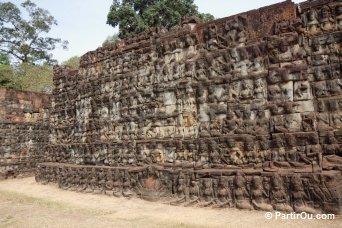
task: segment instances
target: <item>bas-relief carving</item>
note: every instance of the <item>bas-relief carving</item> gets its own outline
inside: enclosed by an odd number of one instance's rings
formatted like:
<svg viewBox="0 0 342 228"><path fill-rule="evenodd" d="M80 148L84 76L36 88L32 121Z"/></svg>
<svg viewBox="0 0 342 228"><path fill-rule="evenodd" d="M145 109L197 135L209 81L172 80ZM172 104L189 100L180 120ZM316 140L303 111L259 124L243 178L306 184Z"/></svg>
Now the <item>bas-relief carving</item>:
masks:
<svg viewBox="0 0 342 228"><path fill-rule="evenodd" d="M43 184L58 183L59 187L67 190L97 194L105 194L109 196L130 198L134 196L152 201L159 200L167 204L176 205L219 208L234 207L241 209L255 210L297 212L319 213L326 211L339 212L333 208L337 206L336 196L336 181L341 181L333 174L315 174L311 173L297 174L277 174L273 173L245 174L240 171L218 173L214 170L199 171L165 169L158 166L127 168L114 168L90 166L59 165L55 163L41 163L37 169L36 180Z"/></svg>
<svg viewBox="0 0 342 228"><path fill-rule="evenodd" d="M291 19L285 18L273 22L273 32L263 34L250 30L262 28L250 24L250 14L243 14L195 26L196 21L188 19L189 25L168 32L164 29L156 28L128 39L109 47L101 48L82 57L81 67L77 72L60 66L55 68L54 87L51 118L52 125L50 146L46 152L47 161L83 165L95 165L91 175L96 175L85 188L91 191L99 190L115 196L136 196L148 199L160 198L174 205L213 207L236 207L245 209L299 211L336 210L338 203L327 201L325 196L339 180L341 167L341 98L342 88L340 68L340 5L336 0L319 6L305 7ZM320 193L324 179L329 179L332 185ZM305 189L310 178L314 187L310 190ZM50 166L46 165L43 171L49 173ZM338 175L330 180L331 171ZM289 9L292 3L284 3ZM78 166L71 166L73 170L78 170ZM98 165L111 171L103 171ZM71 178L63 182L70 184ZM42 173L41 180L46 180Z"/></svg>
<svg viewBox="0 0 342 228"><path fill-rule="evenodd" d="M44 161L45 147L49 140L49 99L50 99L49 95L23 91L11 90L13 89L0 88L0 173L0 179L14 178L18 177L29 176L33 174L36 164Z"/></svg>

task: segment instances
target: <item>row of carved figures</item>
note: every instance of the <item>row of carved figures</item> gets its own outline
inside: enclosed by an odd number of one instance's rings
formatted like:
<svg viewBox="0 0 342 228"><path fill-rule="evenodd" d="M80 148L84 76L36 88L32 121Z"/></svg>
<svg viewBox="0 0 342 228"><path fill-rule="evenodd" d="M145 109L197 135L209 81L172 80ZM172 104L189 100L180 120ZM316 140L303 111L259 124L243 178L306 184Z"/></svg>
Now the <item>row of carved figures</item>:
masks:
<svg viewBox="0 0 342 228"><path fill-rule="evenodd" d="M342 94L342 80L338 78L333 80L327 80L316 82L301 81L280 83L273 85L267 85L263 79L254 80L246 80L230 84L213 84L209 86L200 85L195 87L169 89L162 92L157 90L158 87L154 88L148 88L144 91L140 92L136 91L127 94L123 94L111 92L91 95L81 98L76 98L64 93L56 96L54 100L52 113L65 111L67 115L86 114L83 112L93 113L99 115L115 115L109 112L123 112L133 110L139 111L149 107L151 111L158 110L166 112L167 107L172 110L177 109L178 113L184 110L194 111L198 109L196 105L206 104L211 105L225 105L236 106L236 103L245 104L249 104L254 100L261 104L268 103L291 102L310 100L316 100L313 98L324 98L334 96L338 96ZM144 93L148 91L148 94Z"/></svg>
<svg viewBox="0 0 342 228"><path fill-rule="evenodd" d="M331 131L340 129L342 124L341 111L337 112L325 112L319 113L311 112L287 114L268 117L269 112L261 111L252 111L248 110L223 113L216 113L214 107L210 108L207 113L202 110L198 118L196 114L186 112L167 117L155 114L144 115L140 117L132 116L110 119L100 118L82 119L79 115L77 120L61 115L52 116L51 127L51 139L53 143L64 143L97 141L104 142L109 141L136 140L170 138L176 139L202 138L228 136L236 136L246 134L257 136L268 135L278 133L312 132L325 131ZM289 111L290 108L285 102L283 110L278 106L272 107L272 112L276 112ZM205 118L214 120L209 121L200 121Z"/></svg>
<svg viewBox="0 0 342 228"><path fill-rule="evenodd" d="M114 82L106 87L114 87L121 90L129 88L133 85L138 87L156 84L160 84L181 79L191 78L201 81L211 81L218 78L223 78L227 81L242 79L251 76L266 74L268 66L273 64L286 63L287 67L295 62L294 66L298 66L299 64L317 66L339 63L340 48L341 40L341 31L330 38L326 34L318 39L318 41L306 41L311 43L301 47L297 42L288 45L284 39L266 43L263 42L245 47L229 49L225 49L218 52L209 53L204 53L196 50L192 59L180 58L176 61L169 63L161 60L154 62L147 60L140 66L133 67L138 61L129 61L129 65L126 70L102 63L101 69L96 70L99 66L90 66L80 69L74 78L68 77L68 71L63 69L61 75L57 75L59 70L55 69L56 78L54 82L58 92L63 87L75 85L77 80L78 86L90 82L96 86L104 85L107 81ZM187 51L183 51L178 54L182 56L186 55ZM329 39L329 44L325 44L323 41ZM111 59L110 63L117 60ZM138 58L140 62L142 58Z"/></svg>
<svg viewBox="0 0 342 228"><path fill-rule="evenodd" d="M51 183L58 183L59 188L88 193L100 193L117 197L123 196L129 198L133 196L151 200L159 200L172 205L211 207L221 208L226 207L236 207L240 209L252 209L270 211L275 210L279 211L316 213L324 211L339 211L338 201L341 197L336 189L339 176L316 174L294 174L281 176L277 174L267 176L257 175L245 175L239 172L233 176L207 175L185 172L187 171L171 172L164 170L158 170L152 167L145 168L138 171L134 171L114 169L109 169L98 167L76 167L40 165L37 170L36 177L37 181L44 184Z"/></svg>
<svg viewBox="0 0 342 228"><path fill-rule="evenodd" d="M290 33L294 33L307 36L314 36L325 33L329 33L333 31L342 30L342 5L337 1L320 7L309 8L303 11L298 7L298 17L291 20L282 20L275 23L273 31L269 34L264 35L282 35ZM214 21L202 28L203 32L203 39L205 43L205 49L214 50L227 47L238 46L242 46L249 41L249 33L248 28L250 23L247 14L245 14L225 20L226 22ZM160 35L168 32L162 28L156 28L137 35L128 39L111 46L97 49L97 51L87 53L82 59L82 65L87 65L94 62L100 61L115 53L120 53L116 50L135 41L137 45L142 41L149 43L149 39L154 49L165 54L175 49L176 50L188 46L188 38L177 39L175 38L171 41L167 39L162 41ZM173 35L178 34L177 38L181 36L177 31L170 31ZM182 29L186 34L191 31ZM198 42L199 37L196 37L194 43ZM258 23L270 23L266 21Z"/></svg>
<svg viewBox="0 0 342 228"><path fill-rule="evenodd" d="M160 164L167 167L182 168L204 169L211 168L251 168L274 172L280 169L305 169L309 172L316 167L320 169L341 169L342 159L341 161L342 148L334 136L333 132L329 132L326 137L317 138L317 135L309 133L299 134L273 134L273 138L270 142L267 137L263 136L257 140L250 137L246 137L245 141L237 141L233 138L212 139L208 138L199 141L187 142L179 140L164 142L160 142L152 141L148 143L129 141L126 143L110 144L106 143L86 144L51 145L46 147L46 160L52 162L70 162L78 164L86 164L114 166L142 166L148 164Z"/></svg>

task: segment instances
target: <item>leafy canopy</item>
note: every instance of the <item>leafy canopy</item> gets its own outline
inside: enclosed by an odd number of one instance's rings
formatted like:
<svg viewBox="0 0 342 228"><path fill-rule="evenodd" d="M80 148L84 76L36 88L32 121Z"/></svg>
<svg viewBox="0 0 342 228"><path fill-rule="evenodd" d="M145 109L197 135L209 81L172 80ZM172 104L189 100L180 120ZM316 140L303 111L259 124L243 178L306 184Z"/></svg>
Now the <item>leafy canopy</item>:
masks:
<svg viewBox="0 0 342 228"><path fill-rule="evenodd" d="M9 58L4 54L0 53L0 86L10 88L16 89L20 89L21 87L16 82L12 80L12 67L11 69Z"/></svg>
<svg viewBox="0 0 342 228"><path fill-rule="evenodd" d="M119 38L117 33L114 34L109 36L108 36L104 42L102 43L102 47L105 47L103 46L109 45L116 42L116 41L120 41L120 38Z"/></svg>
<svg viewBox="0 0 342 228"><path fill-rule="evenodd" d="M52 57L49 51L54 50L57 44L61 44L64 49L67 45L67 41L63 41L58 38L52 38L45 35L50 31L52 25L57 25L57 23L53 16L46 10L40 8L34 3L29 0L27 0L20 5L26 12L28 16L27 20L23 18L21 11L17 6L10 2L0 2L0 52L7 55L21 63L40 63L44 62L51 63L57 62Z"/></svg>
<svg viewBox="0 0 342 228"><path fill-rule="evenodd" d="M119 26L119 37L124 38L128 36L142 32L151 27L163 26L167 28L170 28L177 25L184 16L198 16L202 21L206 21L214 19L213 15L200 13L199 14L198 9L193 0L120 0L113 0L110 10L107 17L107 24L108 24L114 27Z"/></svg>
<svg viewBox="0 0 342 228"><path fill-rule="evenodd" d="M51 87L52 84L53 72L52 66L47 64L38 65L34 65L29 63L23 63L10 65L10 61L6 55L0 53L0 86L8 88L24 90L36 92L51 92L46 90L46 89Z"/></svg>
<svg viewBox="0 0 342 228"><path fill-rule="evenodd" d="M80 57L78 56L74 56L70 58L62 63L62 65L65 65L70 67L74 69L78 69L80 64Z"/></svg>
<svg viewBox="0 0 342 228"><path fill-rule="evenodd" d="M46 64L38 65L34 65L27 63L21 63L21 64L13 66L12 65L13 73L12 80L22 87L21 88L21 89L29 91L38 92L50 92L45 89L51 87L51 86L53 82L53 67L50 65Z"/></svg>

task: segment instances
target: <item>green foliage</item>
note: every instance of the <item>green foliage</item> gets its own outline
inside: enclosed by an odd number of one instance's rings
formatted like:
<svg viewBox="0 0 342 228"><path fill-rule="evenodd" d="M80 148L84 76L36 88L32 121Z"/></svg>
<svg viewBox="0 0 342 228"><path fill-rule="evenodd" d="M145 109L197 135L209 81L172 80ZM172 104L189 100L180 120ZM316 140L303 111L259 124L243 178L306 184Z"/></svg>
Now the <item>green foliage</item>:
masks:
<svg viewBox="0 0 342 228"><path fill-rule="evenodd" d="M103 41L102 46L105 46L120 40L120 37L119 39L118 34L115 34L111 36L108 36L104 42Z"/></svg>
<svg viewBox="0 0 342 228"><path fill-rule="evenodd" d="M15 89L22 89L21 85L18 83L13 79L13 75L11 66L7 65L0 65L0 87L3 87Z"/></svg>
<svg viewBox="0 0 342 228"><path fill-rule="evenodd" d="M12 69L10 65L10 62L7 56L1 53L0 54L0 86L3 87L15 89L21 89L20 85L16 83L13 80L13 74Z"/></svg>
<svg viewBox="0 0 342 228"><path fill-rule="evenodd" d="M39 65L34 65L27 63L23 63L14 67L13 72L13 77L15 82L21 86L21 89L29 91L37 92L41 92L48 87L51 87L53 82L53 71L52 66L47 64Z"/></svg>
<svg viewBox="0 0 342 228"><path fill-rule="evenodd" d="M10 65L10 62L8 56L0 52L0 65Z"/></svg>
<svg viewBox="0 0 342 228"><path fill-rule="evenodd" d="M36 92L42 92L46 88L51 87L52 83L53 71L51 66L46 64L42 65L35 65L27 63L22 63L18 65L13 65L11 66L8 58L5 54L0 54L0 86L3 87L22 90L26 90Z"/></svg>
<svg viewBox="0 0 342 228"><path fill-rule="evenodd" d="M200 13L202 14L198 15L199 19L203 22L207 22L215 19L214 16L208 13Z"/></svg>
<svg viewBox="0 0 342 228"><path fill-rule="evenodd" d="M39 7L34 3L29 0L24 1L20 6L27 12L28 20L25 20L22 16L21 11L17 6L10 2L0 2L0 52L6 54L19 62L26 63L41 63L44 61L50 63L56 62L48 51L54 50L57 44L62 44L62 47L66 48L67 42L57 38L53 38L45 36L50 30L52 25L57 25L57 23L53 16L51 16L49 12Z"/></svg>
<svg viewBox="0 0 342 228"><path fill-rule="evenodd" d="M198 12L198 7L195 5L193 0L121 0L123 1L114 0L107 17L107 23L114 27L119 26L119 37L124 38L131 35L139 33L151 27L163 26L167 28L171 28L179 23L182 17L187 16L197 16L203 21L211 20L215 17L209 14L203 14Z"/></svg>
<svg viewBox="0 0 342 228"><path fill-rule="evenodd" d="M62 63L62 65L66 65L74 69L78 69L80 64L80 57L78 56L74 56L70 58Z"/></svg>
<svg viewBox="0 0 342 228"><path fill-rule="evenodd" d="M67 42L60 39L45 36L50 30L52 25L58 25L53 16L47 11L36 6L37 5L29 0L27 0L20 5L26 13L28 20L24 19L20 8L10 2L0 2L0 86L11 88L37 92L41 92L52 85L53 70L50 64L56 62L49 52L55 49L57 44L62 44L63 47L66 47ZM17 64L11 64L11 60L16 60Z"/></svg>

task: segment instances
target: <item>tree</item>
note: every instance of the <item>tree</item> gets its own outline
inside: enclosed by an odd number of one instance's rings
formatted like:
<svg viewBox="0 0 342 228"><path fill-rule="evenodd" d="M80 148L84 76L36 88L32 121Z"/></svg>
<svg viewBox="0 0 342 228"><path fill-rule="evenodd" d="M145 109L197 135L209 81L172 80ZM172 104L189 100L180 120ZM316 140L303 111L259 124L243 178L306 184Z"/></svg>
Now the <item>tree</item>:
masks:
<svg viewBox="0 0 342 228"><path fill-rule="evenodd" d="M8 88L24 90L36 92L50 92L49 88L52 86L53 70L51 65L45 64L39 65L35 65L27 63L23 63L15 65L10 65L10 61L6 55L0 54L0 86Z"/></svg>
<svg viewBox="0 0 342 228"><path fill-rule="evenodd" d="M51 65L47 64L38 65L34 65L27 63L22 63L13 67L13 77L12 77L15 82L16 83L20 85L21 89L29 91L38 92L42 92L44 91L53 84L53 68Z"/></svg>
<svg viewBox="0 0 342 228"><path fill-rule="evenodd" d="M20 85L16 83L13 79L13 74L12 70L8 56L5 55L0 53L0 86L3 87L17 89L21 89Z"/></svg>
<svg viewBox="0 0 342 228"><path fill-rule="evenodd" d="M195 5L193 0L120 0L114 0L107 17L107 24L108 24L114 27L119 26L119 37L124 38L131 35L139 33L151 27L163 26L167 28L170 28L178 24L182 17L187 16L198 16L202 21L206 21L214 19L213 15L198 13L198 7Z"/></svg>
<svg viewBox="0 0 342 228"><path fill-rule="evenodd" d="M80 57L78 56L74 56L70 58L62 63L62 65L65 65L70 67L74 69L78 69L80 64Z"/></svg>
<svg viewBox="0 0 342 228"><path fill-rule="evenodd" d="M25 20L22 16L20 9L17 6L10 2L0 2L0 52L4 53L22 63L41 63L45 61L49 63L57 62L52 57L49 51L54 50L57 44L61 44L64 49L67 45L67 41L63 41L58 38L52 38L44 35L48 33L53 25L57 25L57 23L53 16L51 16L49 12L41 8L37 7L37 5L29 0L27 0L20 5L27 13L29 19Z"/></svg>
<svg viewBox="0 0 342 228"><path fill-rule="evenodd" d="M10 65L10 62L8 56L2 53L0 53L0 65Z"/></svg>
<svg viewBox="0 0 342 228"><path fill-rule="evenodd" d="M116 43L115 42L120 40L120 39L117 33L113 34L115 35L109 36L108 36L104 42L102 44L103 47L112 43Z"/></svg>

